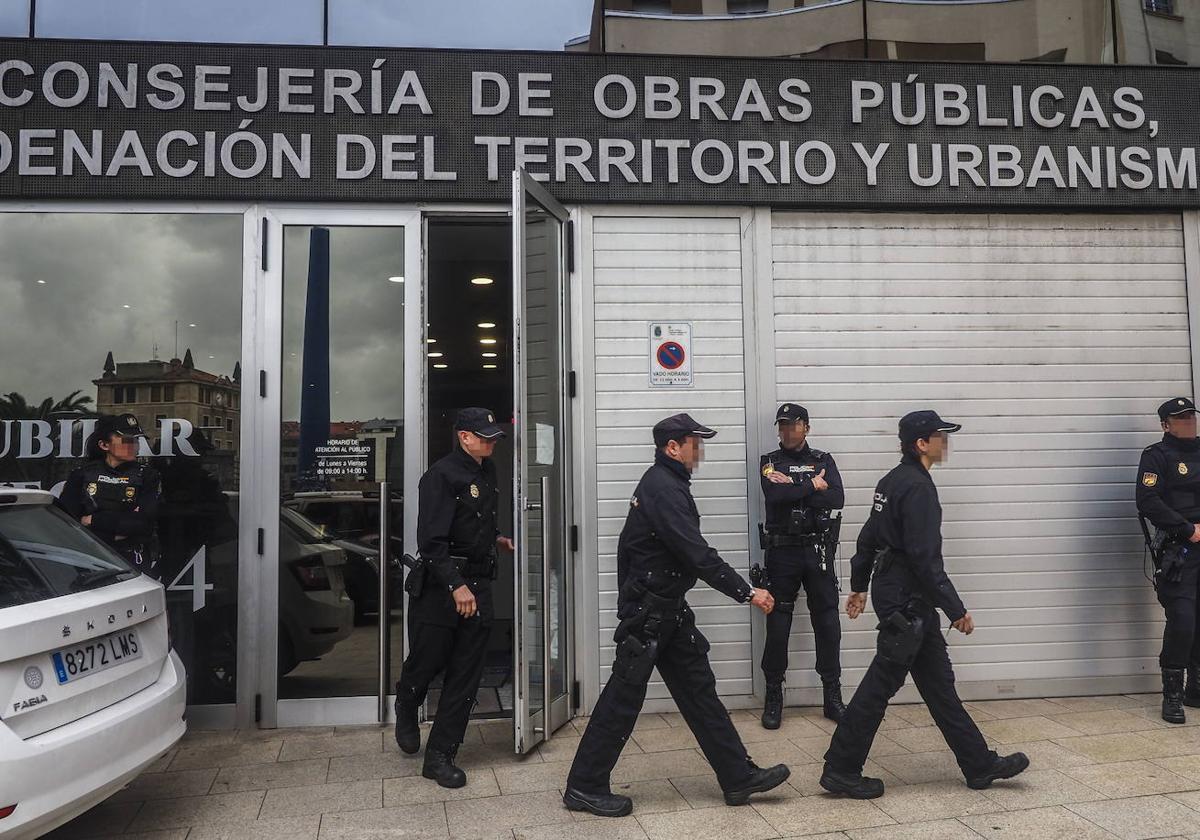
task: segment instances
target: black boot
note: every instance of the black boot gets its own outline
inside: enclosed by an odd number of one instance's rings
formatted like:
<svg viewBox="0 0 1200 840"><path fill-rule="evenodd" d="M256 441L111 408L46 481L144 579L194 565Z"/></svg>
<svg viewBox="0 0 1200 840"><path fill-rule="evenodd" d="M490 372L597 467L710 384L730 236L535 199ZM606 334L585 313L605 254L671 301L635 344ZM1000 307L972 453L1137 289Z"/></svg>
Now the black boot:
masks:
<svg viewBox="0 0 1200 840"><path fill-rule="evenodd" d="M762 726L766 729L771 730L779 729L781 724L783 705L783 692L782 683L767 683L764 707L761 719Z"/></svg>
<svg viewBox="0 0 1200 840"><path fill-rule="evenodd" d="M1187 669L1185 687L1183 701L1184 705L1194 708L1200 708L1200 665L1190 665Z"/></svg>
<svg viewBox="0 0 1200 840"><path fill-rule="evenodd" d="M1162 669L1163 688L1162 719L1168 723L1181 724L1186 723L1186 717L1183 706L1184 680L1184 669Z"/></svg>
<svg viewBox="0 0 1200 840"><path fill-rule="evenodd" d="M840 681L835 679L830 681L823 681L824 707L824 717L839 724L844 717L846 709L842 699Z"/></svg>
<svg viewBox="0 0 1200 840"><path fill-rule="evenodd" d="M979 790L987 788L995 781L1014 777L1029 767L1029 759L1024 753L1018 752L1004 756L997 756L988 770L982 774L967 779L966 783L971 789Z"/></svg>
<svg viewBox="0 0 1200 840"><path fill-rule="evenodd" d="M465 772L453 764L457 748L449 752L443 752L427 748L422 774L426 778L436 781L438 785L447 788L460 788L465 786L467 780Z"/></svg>
<svg viewBox="0 0 1200 840"><path fill-rule="evenodd" d="M727 805L735 806L748 804L751 795L771 790L785 782L790 775L790 770L785 764L779 764L769 768L760 768L750 762L752 772L750 777L736 788L724 791L724 799Z"/></svg>
<svg viewBox="0 0 1200 840"><path fill-rule="evenodd" d="M411 706L403 703L398 699L395 705L396 720L395 739L400 749L407 754L416 754L420 748L420 732L418 724L418 710L416 706Z"/></svg>
<svg viewBox="0 0 1200 840"><path fill-rule="evenodd" d="M568 810L575 811L585 811L601 817L622 817L632 813L632 800L627 796L609 793L605 794L590 794L568 787L563 796L563 801Z"/></svg>
<svg viewBox="0 0 1200 840"><path fill-rule="evenodd" d="M834 770L826 763L819 782L820 786L831 793L842 794L854 799L873 799L882 796L884 792L884 785L881 780L856 774L842 773Z"/></svg>

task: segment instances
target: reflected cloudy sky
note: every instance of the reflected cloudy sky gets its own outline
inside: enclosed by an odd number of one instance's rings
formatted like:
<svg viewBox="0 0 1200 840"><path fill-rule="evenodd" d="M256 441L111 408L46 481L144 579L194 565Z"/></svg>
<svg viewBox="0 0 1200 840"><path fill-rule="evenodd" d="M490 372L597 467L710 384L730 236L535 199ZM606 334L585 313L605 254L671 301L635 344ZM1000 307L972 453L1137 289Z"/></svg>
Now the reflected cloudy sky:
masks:
<svg viewBox="0 0 1200 840"><path fill-rule="evenodd" d="M191 348L197 368L229 376L240 356L241 254L242 218L238 215L68 214L6 214L0 215L0 312L4 313L4 329L0 331L0 393L19 392L34 403L52 395L56 400L77 389L95 399L94 379L100 377L108 350L117 362L146 361L156 357L167 361L175 352L175 322L179 321L179 354Z"/></svg>
<svg viewBox="0 0 1200 840"><path fill-rule="evenodd" d="M349 45L561 50L566 41L588 32L593 0L329 0L330 43ZM322 44L323 4L320 0L209 0L37 0L37 36L50 37L309 44ZM28 0L0 0L0 28L0 34L25 35L28 27Z"/></svg>

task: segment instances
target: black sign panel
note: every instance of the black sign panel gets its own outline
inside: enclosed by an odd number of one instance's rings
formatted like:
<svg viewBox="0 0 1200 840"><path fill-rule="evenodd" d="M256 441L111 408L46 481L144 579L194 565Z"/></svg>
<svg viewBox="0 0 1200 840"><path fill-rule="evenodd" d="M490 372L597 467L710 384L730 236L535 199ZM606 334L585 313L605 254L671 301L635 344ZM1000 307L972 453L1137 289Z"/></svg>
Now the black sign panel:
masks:
<svg viewBox="0 0 1200 840"><path fill-rule="evenodd" d="M507 201L513 165L521 164L564 202L713 203L843 207L974 206L1157 208L1197 206L1198 76L1191 69L1089 66L924 64L609 55L0 40L0 195L10 198L151 198L335 201Z"/></svg>

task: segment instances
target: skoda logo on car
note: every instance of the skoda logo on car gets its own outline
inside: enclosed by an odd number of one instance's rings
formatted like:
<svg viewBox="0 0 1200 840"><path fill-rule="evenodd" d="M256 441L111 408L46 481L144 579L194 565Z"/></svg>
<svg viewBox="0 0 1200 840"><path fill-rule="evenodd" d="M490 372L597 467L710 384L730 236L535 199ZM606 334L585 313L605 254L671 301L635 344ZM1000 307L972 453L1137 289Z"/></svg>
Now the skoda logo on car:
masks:
<svg viewBox="0 0 1200 840"><path fill-rule="evenodd" d="M44 680L42 670L36 666L30 666L25 669L23 676L24 681L28 688L34 690L39 689L42 685Z"/></svg>

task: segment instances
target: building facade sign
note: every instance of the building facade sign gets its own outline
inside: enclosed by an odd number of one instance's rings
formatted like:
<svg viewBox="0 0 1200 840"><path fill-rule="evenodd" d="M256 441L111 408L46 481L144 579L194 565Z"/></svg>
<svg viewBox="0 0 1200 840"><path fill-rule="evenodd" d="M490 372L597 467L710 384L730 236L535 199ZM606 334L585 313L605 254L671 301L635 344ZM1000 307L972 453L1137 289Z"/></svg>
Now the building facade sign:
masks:
<svg viewBox="0 0 1200 840"><path fill-rule="evenodd" d="M1193 69L1092 66L924 64L646 56L0 40L0 195L9 198L193 198L265 200L506 201L512 167L521 165L564 201L870 207L954 206L1197 207L1200 76Z"/></svg>

